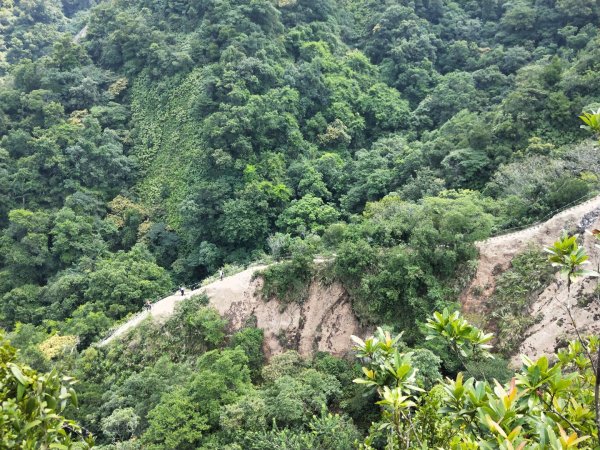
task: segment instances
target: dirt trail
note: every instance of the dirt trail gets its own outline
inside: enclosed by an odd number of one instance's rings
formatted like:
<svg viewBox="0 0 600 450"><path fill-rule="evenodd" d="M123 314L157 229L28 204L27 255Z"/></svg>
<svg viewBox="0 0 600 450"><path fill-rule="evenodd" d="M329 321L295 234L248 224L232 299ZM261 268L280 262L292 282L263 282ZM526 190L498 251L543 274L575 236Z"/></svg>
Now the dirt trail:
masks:
<svg viewBox="0 0 600 450"><path fill-rule="evenodd" d="M461 297L463 311L468 314L479 314L484 313L482 300L490 297L495 288L495 277L508 268L513 257L525 250L529 242L538 247L551 245L560 235L562 230L572 228L578 225L586 214L600 208L600 195L583 203L559 213L543 223L512 233L491 238L477 243L480 255L477 271L470 284Z"/></svg>
<svg viewBox="0 0 600 450"><path fill-rule="evenodd" d="M150 311L144 311L137 314L127 322L116 328L110 336L100 342L98 345L103 346L137 326L151 315L154 320L161 320L166 318L173 314L176 305L181 301L200 294L205 293L213 299L211 303L219 303L228 297L236 297L243 296L245 288L249 287L252 276L255 272L267 266L255 266L236 274L214 282L194 290L186 290L184 295L177 293L164 298L153 304Z"/></svg>
<svg viewBox="0 0 600 450"><path fill-rule="evenodd" d="M155 303L150 311L141 312L119 327L107 338L97 345L104 346L138 325L150 316L155 320L163 320L171 315L179 302L198 294L206 293L212 306L228 319L231 331L242 328L250 319L265 332L264 349L267 357L289 348L294 348L302 354L309 354L317 350L341 355L351 348L350 334L362 335L367 331L361 328L352 310L350 299L342 286L336 283L326 286L314 281L309 288L308 299L302 304L283 305L276 299L265 301L260 298L261 279L253 277L254 273L267 266L256 266L239 273L191 291L187 291L184 296L174 294ZM508 268L513 257L524 250L529 242L541 247L552 243L564 228L572 228L580 223L591 211L600 210L600 195L558 214L544 223L513 233L496 237L477 243L480 253L479 265L475 276L461 297L464 313L472 315L485 315L485 301L494 291L496 276ZM560 305L564 296L555 285L548 289L555 289L553 294L543 293L530 312L540 317L541 321L532 328L521 349L532 356L553 350L556 342L565 332L562 328L565 322ZM598 302L593 302L587 308L576 311L575 315L590 332L597 329L592 322L600 313L591 309ZM595 216L585 227L598 223L600 227L600 220ZM592 289L587 285L582 285L582 294ZM314 262L324 263L323 259Z"/></svg>
<svg viewBox="0 0 600 450"><path fill-rule="evenodd" d="M483 319L488 312L489 300L494 292L496 279L502 273L509 268L513 258L525 250L529 243L538 248L549 246L559 237L563 230L576 231L580 233L595 228L600 228L600 195L581 204L560 213L545 222L518 232L496 237L477 243L480 255L476 273L467 289L463 293L461 299L463 312L475 319ZM551 355L567 339L573 339L574 332L566 313L567 293L565 284L557 277L556 281L541 293L530 308L528 314L535 318L536 322L527 332L517 354L524 354L535 359L543 354ZM589 299L578 306L573 300L573 314L580 330L584 333L598 333L600 329L600 304L592 295L599 280L591 279L577 284L571 298ZM582 243L590 256L591 267L595 268L599 263L593 236L583 233ZM519 358L515 357L512 362L516 366L520 364Z"/></svg>
<svg viewBox="0 0 600 450"><path fill-rule="evenodd" d="M326 286L314 280L310 285L307 300L301 304L282 305L277 299L263 300L260 295L262 279L252 275L267 266L255 266L244 271L189 292L182 296L178 294L164 298L153 305L151 311L142 312L119 327L106 339L100 342L98 346L104 346L138 325L151 315L154 320L163 320L171 315L179 302L195 295L205 293L209 298L209 302L229 323L229 328L232 332L241 328L251 321L265 332L263 349L267 358L288 349L294 349L304 356L320 350L339 355L346 353L352 347L351 334L361 335L366 332L360 326L352 310L349 296L338 282ZM315 262L324 262L324 259Z"/></svg>

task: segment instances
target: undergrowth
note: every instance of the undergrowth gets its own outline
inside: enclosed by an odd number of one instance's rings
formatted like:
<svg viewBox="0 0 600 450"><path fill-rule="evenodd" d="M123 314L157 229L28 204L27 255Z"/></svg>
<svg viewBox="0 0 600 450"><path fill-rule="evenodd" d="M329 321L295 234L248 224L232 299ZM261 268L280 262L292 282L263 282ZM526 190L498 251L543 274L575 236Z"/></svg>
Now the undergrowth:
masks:
<svg viewBox="0 0 600 450"><path fill-rule="evenodd" d="M257 274L263 278L263 283L261 291L262 298L267 301L276 298L284 304L297 303L302 303L308 299L309 286L315 272L312 252L294 254L291 259L270 266Z"/></svg>
<svg viewBox="0 0 600 450"><path fill-rule="evenodd" d="M496 289L490 301L491 311L491 322L497 325L498 329L497 335L498 339L496 350L506 356L514 353L524 338L526 330L537 320L529 314L529 308L538 296L551 282L553 275L553 269L548 263L541 251L530 247L511 261L511 267L498 278Z"/></svg>

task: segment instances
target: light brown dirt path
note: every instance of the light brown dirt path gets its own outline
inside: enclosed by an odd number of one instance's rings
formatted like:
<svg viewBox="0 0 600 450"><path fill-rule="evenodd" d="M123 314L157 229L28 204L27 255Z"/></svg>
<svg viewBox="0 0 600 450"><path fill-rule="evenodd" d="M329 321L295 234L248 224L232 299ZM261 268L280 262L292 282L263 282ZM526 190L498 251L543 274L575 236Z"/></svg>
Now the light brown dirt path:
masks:
<svg viewBox="0 0 600 450"><path fill-rule="evenodd" d="M483 307L484 300L490 297L495 288L495 277L505 271L510 265L511 260L518 254L524 251L529 242L539 248L550 245L560 236L562 230L572 228L578 224L584 216L600 207L600 195L557 214L545 222L517 232L492 238L476 243L479 250L479 261L476 273L469 285L463 292L461 298L462 310L467 314L485 314Z"/></svg>
<svg viewBox="0 0 600 450"><path fill-rule="evenodd" d="M267 266L256 266L234 275L212 283L181 296L177 294L165 298L154 304L150 312L142 312L115 330L109 337L97 345L103 346L137 326L144 320L151 315L154 320L163 320L171 315L179 302L195 295L205 293L209 298L209 304L228 320L230 332L238 330L251 321L264 332L263 349L267 358L289 349L294 349L303 355L309 355L317 351L323 351L338 355L346 354L352 347L351 335L363 335L368 331L361 327L353 312L349 296L339 283L325 285L315 280L310 284L307 300L301 304L293 303L285 306L276 299L265 300L261 298L260 291L262 279L252 275ZM325 259L317 260L316 263L324 263Z"/></svg>
<svg viewBox="0 0 600 450"><path fill-rule="evenodd" d="M217 303L228 297L236 297L243 296L245 290L250 284L250 280L255 272L262 269L267 266L255 266L236 274L225 278L194 290L187 290L183 296L178 293L164 298L153 304L150 311L144 311L137 314L127 322L115 329L111 335L102 341L98 345L103 346L137 326L149 316L156 320L160 320L168 317L173 314L176 305L181 301L196 295L206 293L214 298L214 302Z"/></svg>

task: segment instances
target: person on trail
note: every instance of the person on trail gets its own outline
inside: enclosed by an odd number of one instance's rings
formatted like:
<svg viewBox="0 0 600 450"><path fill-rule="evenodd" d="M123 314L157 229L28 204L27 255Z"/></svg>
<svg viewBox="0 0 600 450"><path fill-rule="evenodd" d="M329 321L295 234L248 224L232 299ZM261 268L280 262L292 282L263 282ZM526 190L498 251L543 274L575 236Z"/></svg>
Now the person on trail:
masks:
<svg viewBox="0 0 600 450"><path fill-rule="evenodd" d="M224 270L221 268L219 272L219 276L221 281L223 280L224 276Z"/></svg>
<svg viewBox="0 0 600 450"><path fill-rule="evenodd" d="M146 310L150 311L152 307L152 304L150 300L146 300L144 305Z"/></svg>
<svg viewBox="0 0 600 450"><path fill-rule="evenodd" d="M180 286L179 290L182 296L184 295L184 287L182 286Z"/></svg>

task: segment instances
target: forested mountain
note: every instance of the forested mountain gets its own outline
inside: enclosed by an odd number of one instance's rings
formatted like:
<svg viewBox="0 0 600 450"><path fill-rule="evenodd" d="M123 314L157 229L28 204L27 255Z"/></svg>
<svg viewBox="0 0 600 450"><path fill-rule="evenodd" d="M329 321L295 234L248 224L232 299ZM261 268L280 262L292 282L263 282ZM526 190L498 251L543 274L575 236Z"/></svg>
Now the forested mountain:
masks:
<svg viewBox="0 0 600 450"><path fill-rule="evenodd" d="M257 260L285 259L263 273L265 292L287 302L302 302L307 282L315 275L314 254L334 255L321 278L342 282L363 325L404 333L402 348L415 347L420 386L429 388L441 374L453 377L467 366L453 342L426 341L423 325L433 310L456 309L458 294L472 272L476 241L503 230L532 223L555 210L599 191L600 154L596 140L577 117L587 111L598 126L600 102L600 2L596 0L413 0L4 0L0 7L0 324L20 354L3 360L7 368L25 363L42 372L55 368L79 377L80 407L63 410L96 436L96 443L120 449L351 448L380 416L374 391L368 396L350 381L363 373L354 362L320 354L308 362L289 352L266 366L261 355L262 332L251 327L227 336L225 322L199 300L165 325L148 325L124 343L107 349L90 348L118 321L178 286L197 283L224 267L227 272ZM506 364L498 358L486 374L506 381ZM384 433L365 445L383 449ZM394 448L419 447L394 440ZM431 440L421 447L450 445Z"/></svg>

